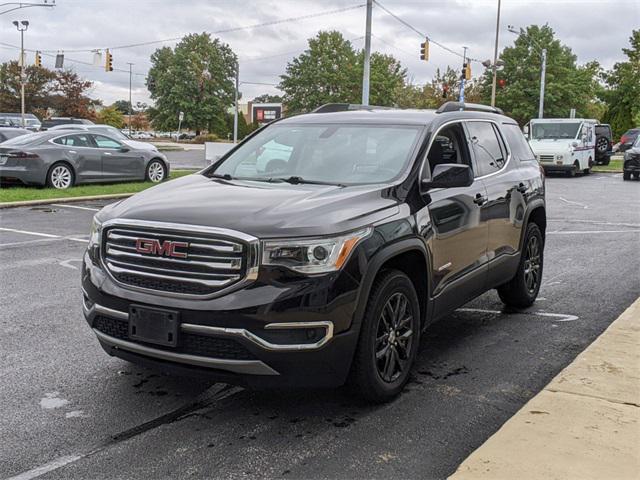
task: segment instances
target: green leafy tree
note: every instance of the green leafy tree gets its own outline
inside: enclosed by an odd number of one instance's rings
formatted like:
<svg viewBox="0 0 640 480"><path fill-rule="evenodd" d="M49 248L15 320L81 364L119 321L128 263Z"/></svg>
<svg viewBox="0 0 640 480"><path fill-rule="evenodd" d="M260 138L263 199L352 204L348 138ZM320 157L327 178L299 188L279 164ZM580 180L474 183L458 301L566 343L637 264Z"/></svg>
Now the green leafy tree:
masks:
<svg viewBox="0 0 640 480"><path fill-rule="evenodd" d="M500 57L504 63L504 68L498 71L498 82L504 81L504 86L497 86L496 105L504 110L522 124L537 116L540 84L541 49L546 48L547 55L544 109L544 117L567 117L571 108L576 108L578 116L586 116L596 96L598 88L597 77L600 69L596 61L582 66L577 65L577 58L568 46L563 45L559 40L555 39L554 32L548 25L541 26L531 25L515 40L514 45L504 49ZM484 76L484 101L489 103L491 93L492 71L487 69Z"/></svg>
<svg viewBox="0 0 640 480"><path fill-rule="evenodd" d="M282 75L279 87L284 93L283 99L289 113L307 112L325 103L360 103L364 53L355 50L349 41L345 40L341 33L334 31L322 31L315 37L308 40L308 49L289 63L286 68L286 73ZM370 71L370 103L380 105L392 105L394 101L394 92L402 86L407 72L394 57L373 52L371 56Z"/></svg>
<svg viewBox="0 0 640 480"><path fill-rule="evenodd" d="M155 108L150 110L155 128L170 130L178 128L178 112L184 111L183 127L194 129L198 133L205 128L216 133L225 128L227 109L233 104L236 57L230 47L206 33L186 35L174 48L164 47L155 51L151 57L152 66L148 75L147 86L155 103Z"/></svg>
<svg viewBox="0 0 640 480"><path fill-rule="evenodd" d="M640 126L640 30L634 30L630 38L631 47L622 49L629 60L616 63L612 70L603 74L606 86L600 97L607 103L604 121L611 124L616 137L622 135L627 129Z"/></svg>
<svg viewBox="0 0 640 480"><path fill-rule="evenodd" d="M97 113L97 119L99 123L104 124L110 125L117 128L123 128L124 124L124 116L120 110L114 105L107 107L103 108L100 112Z"/></svg>
<svg viewBox="0 0 640 480"><path fill-rule="evenodd" d="M283 101L282 96L278 95L264 94L261 95L256 97L252 100L252 103L280 103Z"/></svg>
<svg viewBox="0 0 640 480"><path fill-rule="evenodd" d="M112 106L116 108L120 113L124 115L128 115L130 110L130 102L127 100L116 100L118 101L114 102Z"/></svg>
<svg viewBox="0 0 640 480"><path fill-rule="evenodd" d="M27 112L33 112L38 110L43 111L50 107L50 98L54 90L54 81L56 77L56 72L41 67L31 66L25 68L26 79L25 92L25 108ZM21 97L20 68L17 61L13 61L0 64L0 111L7 112L17 112L21 111Z"/></svg>
<svg viewBox="0 0 640 480"><path fill-rule="evenodd" d="M437 108L445 102L458 100L461 80L461 71L452 69L449 65L444 71L437 69L436 73L431 82L423 85L418 85L407 83L398 88L395 94L396 103L398 107L405 108L432 109ZM482 79L473 79L465 83L465 102L477 103L481 102L483 97L483 86Z"/></svg>

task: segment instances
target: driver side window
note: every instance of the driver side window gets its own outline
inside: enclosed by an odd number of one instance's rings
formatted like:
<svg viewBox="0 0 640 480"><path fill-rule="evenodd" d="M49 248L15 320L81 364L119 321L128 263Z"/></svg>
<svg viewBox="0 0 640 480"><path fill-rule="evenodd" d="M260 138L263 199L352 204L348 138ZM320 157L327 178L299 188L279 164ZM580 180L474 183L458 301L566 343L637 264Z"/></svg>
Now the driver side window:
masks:
<svg viewBox="0 0 640 480"><path fill-rule="evenodd" d="M438 131L436 136L433 141L427 155L428 166L432 175L436 165L441 164L464 164L472 167L470 156L463 128L461 122L455 124L449 125Z"/></svg>
<svg viewBox="0 0 640 480"><path fill-rule="evenodd" d="M111 149L119 149L122 145L118 142L108 137L100 135L93 135L96 144L98 148Z"/></svg>

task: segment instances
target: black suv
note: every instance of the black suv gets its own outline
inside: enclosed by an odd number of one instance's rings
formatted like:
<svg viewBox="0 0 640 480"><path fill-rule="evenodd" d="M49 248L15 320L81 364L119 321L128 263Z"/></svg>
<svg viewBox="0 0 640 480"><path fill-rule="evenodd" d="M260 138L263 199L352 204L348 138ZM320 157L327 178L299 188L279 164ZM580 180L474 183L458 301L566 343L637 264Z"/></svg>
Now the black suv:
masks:
<svg viewBox="0 0 640 480"><path fill-rule="evenodd" d="M433 322L493 287L507 305L522 309L534 303L541 283L546 222L544 176L516 122L488 106L448 103L437 110L400 110L330 104L311 113L271 122L244 140L208 169L150 189L104 208L95 217L82 271L85 316L105 351L126 360L183 375L203 374L220 381L252 386L336 386L347 382L368 401L389 401L403 388L417 352L421 333Z"/></svg>

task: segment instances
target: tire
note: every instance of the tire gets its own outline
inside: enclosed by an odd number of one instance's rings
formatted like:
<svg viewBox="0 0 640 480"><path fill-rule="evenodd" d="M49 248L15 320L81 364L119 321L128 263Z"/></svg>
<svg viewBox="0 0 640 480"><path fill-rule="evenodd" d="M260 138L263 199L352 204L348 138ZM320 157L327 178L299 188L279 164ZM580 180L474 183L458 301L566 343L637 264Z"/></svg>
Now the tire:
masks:
<svg viewBox="0 0 640 480"><path fill-rule="evenodd" d="M397 270L388 270L379 274L371 290L368 301L348 382L354 394L370 403L382 403L392 400L402 391L408 379L419 346L420 328L420 309L417 294L412 282L406 274Z"/></svg>
<svg viewBox="0 0 640 480"><path fill-rule="evenodd" d="M601 155L606 153L609 149L611 145L611 144L610 140L606 137L597 137L596 142L595 149L597 153Z"/></svg>
<svg viewBox="0 0 640 480"><path fill-rule="evenodd" d="M160 183L166 179L167 174L167 170L165 164L160 160L154 159L149 162L146 169L145 177L146 181L150 181L154 183Z"/></svg>
<svg viewBox="0 0 640 480"><path fill-rule="evenodd" d="M634 172L633 177L635 180L639 180L640 178L640 173L635 173Z"/></svg>
<svg viewBox="0 0 640 480"><path fill-rule="evenodd" d="M631 173L629 172L624 171L623 174L623 180L626 181L631 179Z"/></svg>
<svg viewBox="0 0 640 480"><path fill-rule="evenodd" d="M498 294L500 298L505 305L517 308L525 308L531 306L534 302L539 292L543 270L543 254L544 244L542 234L538 225L534 223L530 223L527 227L524 241L517 272L513 279L497 288Z"/></svg>
<svg viewBox="0 0 640 480"><path fill-rule="evenodd" d="M73 168L68 163L62 162L58 162L51 166L47 174L46 184L50 187L58 189L67 189L72 187L75 183L75 174Z"/></svg>

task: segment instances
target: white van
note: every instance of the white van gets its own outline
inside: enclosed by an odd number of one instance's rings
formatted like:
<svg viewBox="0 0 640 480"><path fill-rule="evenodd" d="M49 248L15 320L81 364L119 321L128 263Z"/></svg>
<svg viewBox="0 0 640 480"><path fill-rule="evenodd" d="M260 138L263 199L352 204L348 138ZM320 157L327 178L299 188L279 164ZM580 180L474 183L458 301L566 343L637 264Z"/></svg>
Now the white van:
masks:
<svg viewBox="0 0 640 480"><path fill-rule="evenodd" d="M588 174L595 160L595 144L596 140L595 127L598 121L593 119L568 118L564 119L552 118L533 119L523 128L533 151L545 171L563 171L572 176L581 172Z"/></svg>

